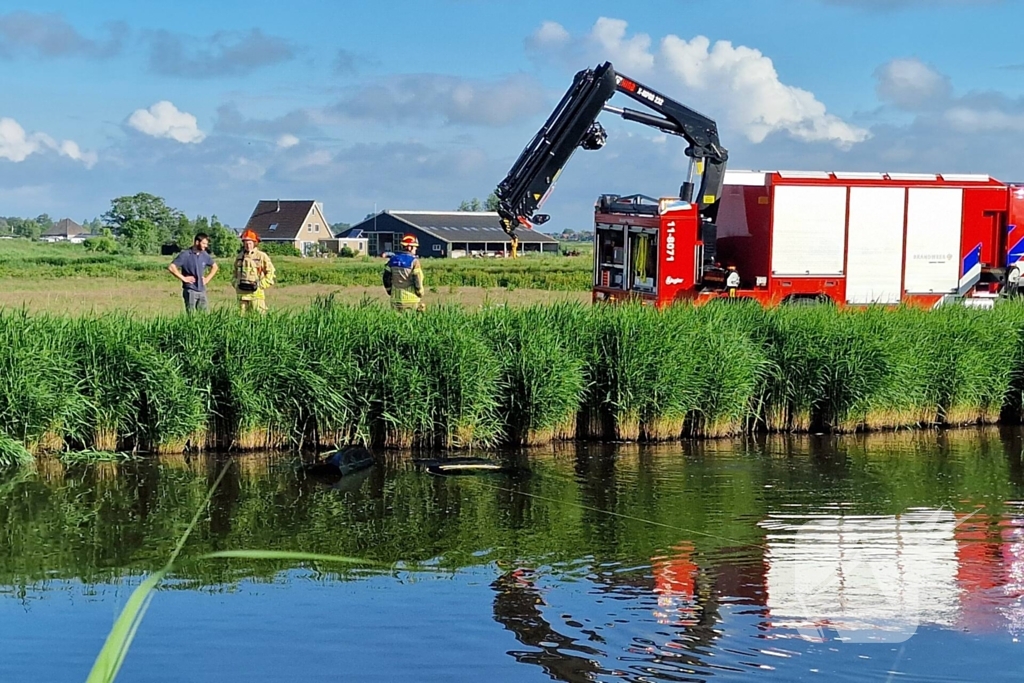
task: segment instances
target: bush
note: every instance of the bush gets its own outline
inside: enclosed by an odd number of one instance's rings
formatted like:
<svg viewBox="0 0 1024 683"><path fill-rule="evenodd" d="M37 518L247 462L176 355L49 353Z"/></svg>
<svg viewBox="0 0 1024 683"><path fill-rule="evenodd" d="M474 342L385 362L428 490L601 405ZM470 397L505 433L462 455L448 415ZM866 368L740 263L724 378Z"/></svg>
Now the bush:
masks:
<svg viewBox="0 0 1024 683"><path fill-rule="evenodd" d="M118 252L118 243L114 237L106 235L87 238L83 241L83 245L86 250L92 252L113 254Z"/></svg>
<svg viewBox="0 0 1024 683"><path fill-rule="evenodd" d="M340 250L338 256L344 258L354 258L357 254L354 250L347 246L343 246Z"/></svg>
<svg viewBox="0 0 1024 683"><path fill-rule="evenodd" d="M301 257L302 253L291 243L261 242L259 245L260 250L269 255L292 256Z"/></svg>

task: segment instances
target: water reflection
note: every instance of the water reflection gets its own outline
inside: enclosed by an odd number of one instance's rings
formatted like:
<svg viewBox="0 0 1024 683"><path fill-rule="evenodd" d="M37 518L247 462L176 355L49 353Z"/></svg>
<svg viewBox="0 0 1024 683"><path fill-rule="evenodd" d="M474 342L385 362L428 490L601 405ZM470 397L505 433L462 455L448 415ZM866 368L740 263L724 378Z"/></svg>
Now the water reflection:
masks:
<svg viewBox="0 0 1024 683"><path fill-rule="evenodd" d="M481 646L524 666L521 670L564 681L619 680L705 680L758 671L787 678L835 664L837 676L856 670L843 653L861 644L902 643L922 651L912 666L919 675L946 675L930 656L971 637L957 666L984 671L986 655L1024 664L1012 641L1024 631L1024 502L1021 431L1006 429L825 438L775 437L658 447L573 446L521 454L526 474L434 478L398 455L382 456L372 468L328 485L302 476L291 456L185 457L87 467L44 461L36 473L0 483L0 591L45 599L49 588L70 580L97 587L159 567L223 466L229 467L206 518L185 549L191 558L214 549L265 548L364 557L384 562L430 562L452 569L475 566L488 573L489 608L469 618ZM289 563L236 560L182 565L179 585L200 592L250 579L276 580ZM249 634L271 650L288 645L270 624L260 624ZM477 587L454 574L454 600L473 600ZM320 566L316 577L337 576L357 590L366 581ZM33 617L30 610L0 617L10 630ZM386 611L394 594L377 586L373 596ZM217 624L231 623L236 612L218 615ZM885 673L881 662L857 673ZM394 677L416 677L416 671L394 671ZM396 616L407 606L394 597Z"/></svg>

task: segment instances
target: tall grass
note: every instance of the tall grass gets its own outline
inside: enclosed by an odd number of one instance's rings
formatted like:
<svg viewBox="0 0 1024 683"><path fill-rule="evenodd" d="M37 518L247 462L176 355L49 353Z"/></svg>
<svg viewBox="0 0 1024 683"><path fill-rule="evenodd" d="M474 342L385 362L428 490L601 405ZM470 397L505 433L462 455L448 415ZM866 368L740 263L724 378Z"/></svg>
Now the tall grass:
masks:
<svg viewBox="0 0 1024 683"><path fill-rule="evenodd" d="M372 304L344 307L324 298L305 311L244 318L225 313L140 320L118 314L76 318L0 312L0 432L32 452L62 450L178 452L206 448L318 448L357 442L374 446L446 449L544 443L555 439L658 440L717 436L754 431L844 431L1021 420L1024 380L1024 305L1004 303L989 311L949 307L934 311L907 309L838 310L829 306L767 310L737 302L660 311L637 305L589 307L569 304L523 308L490 307L476 312L442 306L421 314L403 314Z"/></svg>

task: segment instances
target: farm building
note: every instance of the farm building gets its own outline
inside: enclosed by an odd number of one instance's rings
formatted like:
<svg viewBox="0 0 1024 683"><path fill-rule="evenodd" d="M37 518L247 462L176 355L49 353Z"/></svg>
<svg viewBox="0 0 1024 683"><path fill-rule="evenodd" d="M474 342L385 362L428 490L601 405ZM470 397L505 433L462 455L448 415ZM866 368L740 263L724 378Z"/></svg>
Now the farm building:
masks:
<svg viewBox="0 0 1024 683"><path fill-rule="evenodd" d="M494 212L428 211L405 211L385 210L370 217L350 228L346 235L359 231L368 239L369 255L376 256L396 250L403 234L414 234L420 242L419 253L421 257L453 258L482 255L508 255L511 249L511 240L501 227L498 214ZM559 244L555 238L533 230L519 229L517 233L520 252L559 253Z"/></svg>
<svg viewBox="0 0 1024 683"><path fill-rule="evenodd" d="M334 236L324 215L322 203L311 200L260 200L245 227L256 232L262 242L273 243L290 243L304 255L314 254L321 240L332 240Z"/></svg>
<svg viewBox="0 0 1024 683"><path fill-rule="evenodd" d="M321 240L320 243L321 247L326 253L339 254L346 246L357 255L363 256L368 255L368 239L358 231L350 234L346 229L346 236Z"/></svg>
<svg viewBox="0 0 1024 683"><path fill-rule="evenodd" d="M41 241L50 242L57 242L66 241L76 243L82 243L89 235L89 231L69 218L64 218L56 223L55 225L43 232L40 236Z"/></svg>

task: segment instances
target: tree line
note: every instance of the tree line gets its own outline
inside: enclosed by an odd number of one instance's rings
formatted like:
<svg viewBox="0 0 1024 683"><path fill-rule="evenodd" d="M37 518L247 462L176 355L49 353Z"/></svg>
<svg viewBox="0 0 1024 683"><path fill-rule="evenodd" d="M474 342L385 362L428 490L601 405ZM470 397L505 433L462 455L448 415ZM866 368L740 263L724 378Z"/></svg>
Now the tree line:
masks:
<svg viewBox="0 0 1024 683"><path fill-rule="evenodd" d="M34 218L10 217L0 217L0 235L16 236L31 239L39 239L43 232L53 227L57 222L45 213ZM102 221L98 218L82 221L82 226L95 235L103 228Z"/></svg>
<svg viewBox="0 0 1024 683"><path fill-rule="evenodd" d="M210 217L196 216L193 220L177 209L168 206L163 198L146 192L116 198L111 201L111 208L99 218L83 222L83 226L91 236L83 242L87 250L107 253L160 254L164 245L177 245L180 249L191 245L195 234L202 232L210 236L210 251L219 256L229 256L240 249L240 241L234 230L221 223L216 215ZM57 224L48 214L42 214L36 218L0 217L0 235L9 235L38 240L45 231Z"/></svg>

